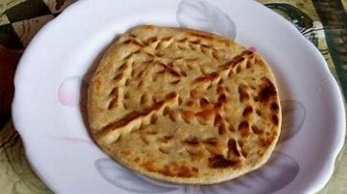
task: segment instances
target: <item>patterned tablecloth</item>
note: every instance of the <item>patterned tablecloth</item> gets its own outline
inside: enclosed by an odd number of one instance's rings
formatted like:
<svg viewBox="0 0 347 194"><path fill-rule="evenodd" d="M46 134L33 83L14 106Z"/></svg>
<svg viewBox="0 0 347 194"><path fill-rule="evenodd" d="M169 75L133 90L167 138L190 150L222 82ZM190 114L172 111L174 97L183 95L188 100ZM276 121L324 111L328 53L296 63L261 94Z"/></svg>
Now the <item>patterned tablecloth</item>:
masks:
<svg viewBox="0 0 347 194"><path fill-rule="evenodd" d="M14 75L18 61L25 48L35 34L44 24L53 19L65 8L77 0L0 0L0 183L1 193L28 194L52 193L35 174L30 168L26 159L23 145L19 135L15 130L11 118L11 103L14 91L13 80ZM280 14L294 24L300 31L307 38L321 51L327 62L332 73L338 81L346 98L347 98L347 0L257 0L266 6ZM342 193L347 193L347 152L345 146L338 158L333 176L328 184L319 194Z"/></svg>

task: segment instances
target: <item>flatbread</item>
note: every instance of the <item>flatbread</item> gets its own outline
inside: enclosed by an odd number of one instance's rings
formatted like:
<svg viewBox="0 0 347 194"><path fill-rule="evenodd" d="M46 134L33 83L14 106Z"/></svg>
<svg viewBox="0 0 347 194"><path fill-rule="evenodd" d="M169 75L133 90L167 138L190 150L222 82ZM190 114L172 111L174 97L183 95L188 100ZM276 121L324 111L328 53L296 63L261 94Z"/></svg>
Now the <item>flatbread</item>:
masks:
<svg viewBox="0 0 347 194"><path fill-rule="evenodd" d="M91 135L102 150L117 162L134 171L153 178L174 183L195 184L212 184L232 179L256 169L263 165L269 158L274 149L280 133L281 123L281 108L275 79L268 65L258 54L248 50L231 40L209 33L185 29L154 26L139 26L122 35L111 45L98 66L91 80L88 92L88 110Z"/></svg>

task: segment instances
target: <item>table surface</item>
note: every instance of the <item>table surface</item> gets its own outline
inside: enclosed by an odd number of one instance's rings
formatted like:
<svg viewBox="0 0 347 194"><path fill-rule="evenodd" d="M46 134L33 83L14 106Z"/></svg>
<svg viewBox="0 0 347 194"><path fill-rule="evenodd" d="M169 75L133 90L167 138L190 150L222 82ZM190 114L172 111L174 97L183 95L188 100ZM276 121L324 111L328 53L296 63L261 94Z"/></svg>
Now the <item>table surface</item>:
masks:
<svg viewBox="0 0 347 194"><path fill-rule="evenodd" d="M57 16L68 6L78 0L1 0L0 5L0 113L0 183L1 193L26 194L41 194L52 193L35 174L29 166L25 154L24 148L20 137L14 128L11 119L11 103L14 91L13 79L17 64L25 48L35 34L43 25ZM347 0L257 0L266 6L280 14L293 23L321 52L327 61L330 69L332 73L338 81L341 87L345 97L347 97ZM319 194L342 193L347 193L347 152L344 146L336 161L336 165L333 176L325 187Z"/></svg>

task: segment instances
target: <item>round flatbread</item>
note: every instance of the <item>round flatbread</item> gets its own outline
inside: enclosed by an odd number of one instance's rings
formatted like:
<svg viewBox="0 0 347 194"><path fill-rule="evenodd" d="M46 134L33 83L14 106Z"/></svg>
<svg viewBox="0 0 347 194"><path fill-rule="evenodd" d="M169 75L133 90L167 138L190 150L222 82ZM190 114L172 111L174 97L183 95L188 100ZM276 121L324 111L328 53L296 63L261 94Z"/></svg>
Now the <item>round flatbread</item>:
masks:
<svg viewBox="0 0 347 194"><path fill-rule="evenodd" d="M248 50L231 40L209 33L185 29L154 26L139 26L122 35L111 45L98 66L91 80L88 92L88 111L91 135L99 146L113 159L126 167L144 175L157 179L176 183L195 184L210 184L229 180L256 169L263 165L269 158L274 149L280 133L281 123L281 110L278 92L274 77L268 65L258 54Z"/></svg>

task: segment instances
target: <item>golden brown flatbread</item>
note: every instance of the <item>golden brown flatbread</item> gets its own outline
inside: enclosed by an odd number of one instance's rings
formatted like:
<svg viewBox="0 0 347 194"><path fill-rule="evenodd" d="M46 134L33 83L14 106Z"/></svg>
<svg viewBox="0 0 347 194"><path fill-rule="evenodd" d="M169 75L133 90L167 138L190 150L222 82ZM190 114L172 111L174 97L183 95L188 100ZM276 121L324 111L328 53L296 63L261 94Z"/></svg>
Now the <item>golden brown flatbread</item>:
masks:
<svg viewBox="0 0 347 194"><path fill-rule="evenodd" d="M102 59L90 83L88 94L88 110L91 134L97 143L108 155L121 164L137 172L156 179L177 183L194 184L212 184L232 179L262 166L269 158L279 137L281 125L281 110L277 87L272 72L264 60L257 54L244 48L233 41L214 34L192 30L153 26L139 26L122 35L112 45Z"/></svg>

